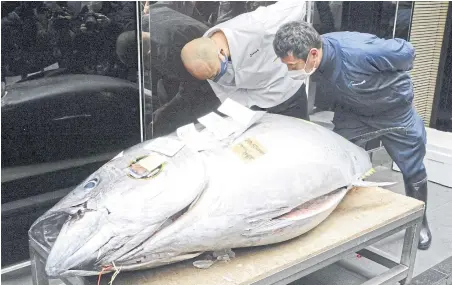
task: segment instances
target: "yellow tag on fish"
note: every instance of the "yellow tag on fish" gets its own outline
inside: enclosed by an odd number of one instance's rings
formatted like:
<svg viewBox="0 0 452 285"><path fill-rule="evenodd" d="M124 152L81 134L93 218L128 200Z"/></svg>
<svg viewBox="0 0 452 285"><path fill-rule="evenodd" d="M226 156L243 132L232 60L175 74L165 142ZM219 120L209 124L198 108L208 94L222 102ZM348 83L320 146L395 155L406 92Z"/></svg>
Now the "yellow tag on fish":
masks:
<svg viewBox="0 0 452 285"><path fill-rule="evenodd" d="M241 142L232 146L232 151L239 156L242 160L247 161L253 161L259 157L260 157L266 153L266 151L262 145L254 139L252 138L248 138Z"/></svg>

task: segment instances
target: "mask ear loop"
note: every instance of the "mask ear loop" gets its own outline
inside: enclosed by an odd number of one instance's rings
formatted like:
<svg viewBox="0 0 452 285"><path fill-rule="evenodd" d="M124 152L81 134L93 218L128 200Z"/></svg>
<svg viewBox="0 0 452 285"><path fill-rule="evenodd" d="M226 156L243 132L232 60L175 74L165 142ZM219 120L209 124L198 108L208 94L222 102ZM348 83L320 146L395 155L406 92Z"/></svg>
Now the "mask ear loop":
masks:
<svg viewBox="0 0 452 285"><path fill-rule="evenodd" d="M307 74L311 73L312 71L316 69L316 65L315 67L317 60L317 58L315 58L313 67L312 68L308 73L305 69L306 68L309 57L309 55L311 55L312 53L313 56L317 54L317 51L313 49L312 48L309 52L305 62L305 65L303 69Z"/></svg>

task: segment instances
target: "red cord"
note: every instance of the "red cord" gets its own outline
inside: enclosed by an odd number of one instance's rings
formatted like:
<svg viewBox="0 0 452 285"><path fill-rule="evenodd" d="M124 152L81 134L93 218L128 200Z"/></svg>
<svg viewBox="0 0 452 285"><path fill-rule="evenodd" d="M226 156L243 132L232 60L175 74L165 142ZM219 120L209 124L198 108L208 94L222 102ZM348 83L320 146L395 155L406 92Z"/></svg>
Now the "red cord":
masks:
<svg viewBox="0 0 452 285"><path fill-rule="evenodd" d="M109 265L111 266L103 267L102 268L102 269L100 273L99 274L98 281L97 285L100 285L101 279L103 272L111 268L113 266Z"/></svg>

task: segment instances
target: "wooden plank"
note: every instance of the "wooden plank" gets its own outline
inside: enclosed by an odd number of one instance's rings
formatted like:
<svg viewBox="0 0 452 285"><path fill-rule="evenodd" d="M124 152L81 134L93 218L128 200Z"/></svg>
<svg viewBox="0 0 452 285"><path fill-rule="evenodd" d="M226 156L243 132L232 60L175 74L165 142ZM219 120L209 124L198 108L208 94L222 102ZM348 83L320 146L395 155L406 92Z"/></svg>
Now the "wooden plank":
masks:
<svg viewBox="0 0 452 285"><path fill-rule="evenodd" d="M243 284L248 284L253 281L260 280L301 261L306 260L320 253L356 238L364 233L368 233L393 221L397 220L422 208L423 202L380 188L360 188L349 192L333 213L320 225L306 234L293 240L275 245L256 248L240 249L234 250L237 257L227 263L217 263L208 269L197 269L192 266L192 260L149 270L130 272L121 272L114 281L115 285L137 284L148 285L205 285L216 284L220 285ZM109 281L109 276L105 276L103 281Z"/></svg>

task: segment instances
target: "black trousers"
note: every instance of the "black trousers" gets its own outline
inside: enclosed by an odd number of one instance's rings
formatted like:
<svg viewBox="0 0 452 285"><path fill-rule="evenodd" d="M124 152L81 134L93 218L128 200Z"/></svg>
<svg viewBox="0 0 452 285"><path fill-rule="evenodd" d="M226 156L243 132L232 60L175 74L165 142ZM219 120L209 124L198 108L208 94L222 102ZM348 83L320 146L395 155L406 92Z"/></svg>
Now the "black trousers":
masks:
<svg viewBox="0 0 452 285"><path fill-rule="evenodd" d="M270 113L277 114L294 117L302 119L309 121L308 102L305 84L303 84L294 95L284 102L276 106L268 108L262 108L255 106L250 107L253 110L262 110L266 111Z"/></svg>

